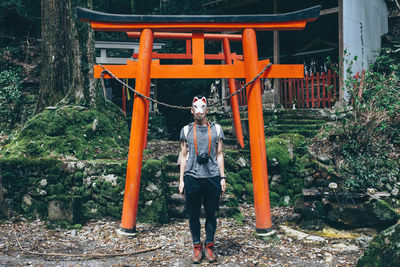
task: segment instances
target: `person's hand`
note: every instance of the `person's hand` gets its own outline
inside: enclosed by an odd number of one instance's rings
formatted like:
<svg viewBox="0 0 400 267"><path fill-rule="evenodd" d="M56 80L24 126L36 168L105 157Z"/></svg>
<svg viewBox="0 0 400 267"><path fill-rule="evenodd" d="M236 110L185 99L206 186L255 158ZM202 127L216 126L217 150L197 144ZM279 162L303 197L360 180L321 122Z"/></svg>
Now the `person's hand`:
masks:
<svg viewBox="0 0 400 267"><path fill-rule="evenodd" d="M222 196L225 192L226 188L226 179L221 179L221 184Z"/></svg>
<svg viewBox="0 0 400 267"><path fill-rule="evenodd" d="M182 180L180 180L179 185L179 192L182 196L183 198L184 196L184 181Z"/></svg>

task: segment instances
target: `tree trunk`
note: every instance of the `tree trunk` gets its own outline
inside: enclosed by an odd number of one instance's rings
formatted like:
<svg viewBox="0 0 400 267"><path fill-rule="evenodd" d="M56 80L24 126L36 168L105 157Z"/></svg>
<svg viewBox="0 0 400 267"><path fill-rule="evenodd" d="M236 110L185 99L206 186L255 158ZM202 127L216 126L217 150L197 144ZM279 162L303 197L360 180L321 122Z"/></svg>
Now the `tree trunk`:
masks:
<svg viewBox="0 0 400 267"><path fill-rule="evenodd" d="M41 0L42 18L42 42L41 75L39 97L36 109L36 113L41 112L45 107L59 104L64 105L66 104L92 106L96 104L95 83L93 77L92 69L94 61L94 43L93 32L90 28L88 23L83 23L78 20L76 13L76 6L80 5L84 7L92 8L92 0Z"/></svg>

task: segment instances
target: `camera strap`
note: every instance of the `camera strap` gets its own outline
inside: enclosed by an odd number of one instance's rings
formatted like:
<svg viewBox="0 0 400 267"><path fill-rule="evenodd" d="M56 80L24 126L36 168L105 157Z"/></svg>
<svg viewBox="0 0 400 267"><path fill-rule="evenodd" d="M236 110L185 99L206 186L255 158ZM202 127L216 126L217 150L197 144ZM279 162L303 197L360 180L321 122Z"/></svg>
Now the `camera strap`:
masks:
<svg viewBox="0 0 400 267"><path fill-rule="evenodd" d="M208 130L208 154L210 157L211 147L211 128L209 122L207 122ZM197 143L196 128L196 122L194 122L193 128L194 142L196 155L198 155Z"/></svg>

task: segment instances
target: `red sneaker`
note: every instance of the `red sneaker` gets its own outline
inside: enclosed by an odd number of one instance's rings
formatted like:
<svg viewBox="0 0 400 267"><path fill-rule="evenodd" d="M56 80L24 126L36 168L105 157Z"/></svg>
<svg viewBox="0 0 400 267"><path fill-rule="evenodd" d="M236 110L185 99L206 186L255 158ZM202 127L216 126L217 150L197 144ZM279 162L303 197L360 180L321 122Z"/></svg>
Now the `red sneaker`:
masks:
<svg viewBox="0 0 400 267"><path fill-rule="evenodd" d="M206 243L205 245L204 254L206 258L209 262L215 262L216 260L216 256L214 252L214 243Z"/></svg>
<svg viewBox="0 0 400 267"><path fill-rule="evenodd" d="M193 254L192 259L192 263L197 264L199 264L201 262L203 254L202 256L202 244L194 244Z"/></svg>

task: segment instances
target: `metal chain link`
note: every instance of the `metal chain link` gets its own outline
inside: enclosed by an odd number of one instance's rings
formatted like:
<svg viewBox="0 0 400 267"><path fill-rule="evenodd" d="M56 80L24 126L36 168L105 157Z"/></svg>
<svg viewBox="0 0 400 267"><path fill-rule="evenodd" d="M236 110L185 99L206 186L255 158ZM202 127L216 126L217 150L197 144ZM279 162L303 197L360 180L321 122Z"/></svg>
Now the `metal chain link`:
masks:
<svg viewBox="0 0 400 267"><path fill-rule="evenodd" d="M103 70L100 76L102 86L104 95L106 94L105 86L104 81L104 75L107 74L109 75L130 90L136 94L140 97L142 97L145 99L166 107L187 110L192 108L190 107L178 106L165 103L152 98L146 96L139 92L134 89L117 77L110 71L100 64L99 66L103 68ZM223 98L216 102L212 104L208 105L209 106L215 106L220 103L227 100L243 91L245 89L259 78L272 64L273 63L268 63L253 79L241 87L240 89L224 98Z"/></svg>

